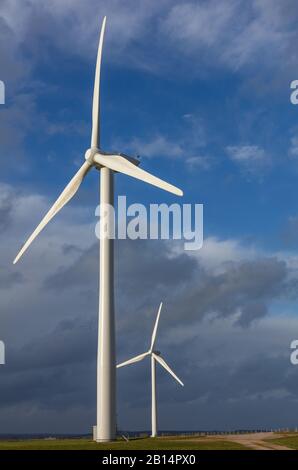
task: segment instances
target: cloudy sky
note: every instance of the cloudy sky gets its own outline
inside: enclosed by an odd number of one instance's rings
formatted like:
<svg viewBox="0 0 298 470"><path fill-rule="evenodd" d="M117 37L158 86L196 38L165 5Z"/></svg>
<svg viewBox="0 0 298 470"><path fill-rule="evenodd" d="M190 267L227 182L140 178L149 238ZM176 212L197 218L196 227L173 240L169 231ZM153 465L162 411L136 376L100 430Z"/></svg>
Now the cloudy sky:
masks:
<svg viewBox="0 0 298 470"><path fill-rule="evenodd" d="M102 74L102 147L142 156L143 167L185 189L184 203L204 203L204 247L199 251L185 251L180 241L119 241L116 247L116 288L117 352L119 362L142 352L147 347L159 302L164 301L157 345L185 384L184 390L162 371L158 369L158 389L161 429L220 429L298 426L298 368L290 364L290 342L298 337L298 108L290 103L290 83L297 78L298 7L296 0L202 0L198 1L42 0L2 0L0 7L0 79L6 83L6 104L0 106L0 152L1 160L0 197L0 339L6 343L6 366L0 366L0 433L39 432L88 432L95 421L98 244L94 232L96 220L94 213L98 198L98 174L90 174L75 199L64 209L35 242L19 264L12 266L12 261L24 241L81 163L90 139L90 112L97 41L103 15L108 16ZM118 424L121 429L150 429L150 401L149 362L118 370ZM118 174L116 194L126 194L130 202L175 203L175 197Z"/></svg>

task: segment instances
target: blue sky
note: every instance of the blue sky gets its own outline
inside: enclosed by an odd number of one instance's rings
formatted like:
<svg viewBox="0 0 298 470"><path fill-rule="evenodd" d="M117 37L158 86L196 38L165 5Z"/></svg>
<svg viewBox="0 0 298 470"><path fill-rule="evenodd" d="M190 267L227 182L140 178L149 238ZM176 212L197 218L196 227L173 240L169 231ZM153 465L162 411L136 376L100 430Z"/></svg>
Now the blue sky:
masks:
<svg viewBox="0 0 298 470"><path fill-rule="evenodd" d="M138 316L149 336L156 306L164 295L168 303L164 323L168 328L163 345L172 353L171 338L186 353L186 383L196 356L197 380L183 396L166 384L172 401L165 410L161 425L173 428L171 405L179 408L182 428L294 425L292 409L297 406L294 390L297 383L295 367L289 365L289 344L298 329L296 318L297 295L298 175L298 107L290 103L290 83L297 78L297 26L298 8L295 1L263 0L182 1L137 2L64 0L36 1L4 0L0 7L0 79L6 83L6 105L0 108L0 151L3 163L0 182L2 263L0 277L4 290L1 303L0 334L11 349L14 363L0 370L7 395L2 408L1 432L23 430L30 415L30 430L50 430L86 430L92 423L94 408L94 368L93 349L80 360L80 353L90 341L88 334L96 320L96 255L94 229L98 189L97 173L89 174L78 195L31 247L23 262L14 270L10 264L21 244L82 162L90 140L91 106L96 50L102 16L108 15L102 70L102 148L141 156L144 168L182 188L185 194L183 202L204 203L205 245L199 253L185 254L177 243L120 246L118 262L118 346L121 359L139 352L144 342L130 329ZM148 378L140 369L127 372L132 380L139 374L145 400L134 408L130 389L122 375L120 379L120 418L122 427L148 428ZM130 202L176 202L175 197L118 174L117 193L126 194ZM248 365L261 363L271 374L265 387L256 371L244 388L242 376ZM31 353L43 344L48 345L42 362L30 367ZM215 369L230 378L230 388L212 383ZM52 343L58 331L62 336L55 363L50 363ZM235 335L243 341L243 357L227 346ZM88 391L81 391L76 379L86 360L85 370ZM222 411L217 422L209 403L226 402L226 412ZM211 341L226 346L226 360L217 352L210 356ZM28 375L20 374L19 354L27 358ZM24 388L24 401L12 400L17 385ZM67 362L75 337L77 341L76 361ZM69 385L76 389L61 418L61 407L69 398ZM57 376L68 377L57 390L54 385ZM50 399L41 385L48 381L53 395ZM138 295L131 303L131 286L137 283ZM176 352L173 358L178 373L182 363ZM286 410L284 414L271 414L280 405ZM195 409L202 420L195 422L192 418ZM200 374L209 386L202 390ZM185 320L181 326L181 310Z"/></svg>
<svg viewBox="0 0 298 470"><path fill-rule="evenodd" d="M247 30L264 28L258 40L244 30L229 39L229 28L238 26L234 16L240 7L239 2L222 2L222 10L228 9L226 23L200 33L200 14L212 18L212 2L204 2L193 9L198 24L197 31L187 23L191 3L158 9L153 18L146 18L147 2L141 3L139 7L145 34L131 28L126 44L116 37L114 16L108 18L107 36L105 45L102 87L102 144L104 148L141 154L145 167L176 182L185 189L185 201L205 203L205 231L220 237L252 237L263 247L280 246L280 234L290 217L295 215L297 159L291 152L296 133L297 108L290 103L290 83L296 76L290 60L292 36L295 32L291 18L282 18L279 11L288 12L285 7L265 8L267 2L258 2L245 19ZM92 42L83 36L80 50L77 37L73 48L71 34L75 34L77 28L75 16L71 20L66 46L60 33L58 39L52 36L51 24L56 22L53 12L50 19L42 18L49 30L24 32L24 42L17 44L15 53L21 56L30 71L24 82L19 83L12 89L9 80L7 84L7 106L16 105L20 113L28 115L28 127L21 141L23 155L19 171L13 171L13 179L54 196L72 174L87 148L90 134L90 108L97 36L104 4L99 5L97 18L92 20ZM163 200L165 195L120 177L118 184L119 192L136 195L144 201ZM67 6L61 7L59 24L66 20ZM32 16L35 7L39 16L46 13L32 2ZM278 13L280 17L274 31L269 30ZM10 170L3 180L12 182L12 174ZM151 39L149 33L157 30L159 37ZM168 25L168 35L163 31L162 20ZM290 51L278 50L285 47L284 42ZM121 62L117 49L121 46ZM18 99L27 101L16 104Z"/></svg>

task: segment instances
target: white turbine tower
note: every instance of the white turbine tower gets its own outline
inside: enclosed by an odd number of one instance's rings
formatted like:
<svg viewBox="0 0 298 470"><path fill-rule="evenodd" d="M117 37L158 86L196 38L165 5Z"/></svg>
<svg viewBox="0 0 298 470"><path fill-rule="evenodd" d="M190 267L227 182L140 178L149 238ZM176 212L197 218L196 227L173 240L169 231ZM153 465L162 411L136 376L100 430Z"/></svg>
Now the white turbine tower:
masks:
<svg viewBox="0 0 298 470"><path fill-rule="evenodd" d="M157 409L156 386L156 362L158 362L169 374L173 376L176 381L182 386L184 386L183 382L179 379L173 371L161 356L160 352L154 349L155 345L158 325L161 311L162 307L162 302L160 304L151 339L150 349L146 352L117 365L117 369L118 368L137 362L141 361L149 355L151 359L151 385L152 393L151 397L152 399L151 418L152 428L151 437L157 437Z"/></svg>
<svg viewBox="0 0 298 470"><path fill-rule="evenodd" d="M14 264L18 261L36 237L54 216L68 203L78 190L86 174L93 168L100 170L100 205L114 205L114 193L113 182L114 172L122 173L182 197L182 191L176 187L162 180L139 168L139 161L120 153L109 153L102 150L100 146L100 74L103 42L106 20L106 16L103 21L100 35L96 67L93 99L91 147L85 153L85 161L37 227L25 243L15 259ZM100 239L99 284L99 314L98 337L97 376L97 418L96 441L109 441L114 439L116 435L116 375L115 342L114 299L114 283L113 240L107 236ZM111 220L105 220L106 226L106 233L110 234Z"/></svg>

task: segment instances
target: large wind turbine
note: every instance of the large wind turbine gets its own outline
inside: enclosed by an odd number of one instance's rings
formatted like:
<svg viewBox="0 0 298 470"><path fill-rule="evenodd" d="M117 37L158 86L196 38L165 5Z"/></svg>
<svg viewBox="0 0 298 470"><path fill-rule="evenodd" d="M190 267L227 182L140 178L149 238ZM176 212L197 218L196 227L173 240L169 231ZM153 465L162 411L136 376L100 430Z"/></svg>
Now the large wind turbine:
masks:
<svg viewBox="0 0 298 470"><path fill-rule="evenodd" d="M151 394L152 401L151 416L152 428L151 437L157 437L157 409L156 386L156 362L158 362L169 374L173 376L176 381L181 385L184 386L183 382L179 379L161 356L160 352L154 349L156 340L157 331L160 315L162 307L162 302L160 304L151 339L150 349L146 352L117 365L117 369L118 368L137 362L141 361L149 355L151 359L151 380L152 396Z"/></svg>
<svg viewBox="0 0 298 470"><path fill-rule="evenodd" d="M100 146L100 74L103 43L106 21L106 16L103 20L99 41L95 75L92 116L92 130L91 145L85 154L85 161L31 235L25 243L15 259L14 264L18 261L36 237L48 223L70 200L78 190L86 174L93 168L100 170L100 205L114 205L114 191L113 182L114 172L122 173L182 197L182 191L176 187L154 176L138 167L139 161L120 153L109 153L102 150ZM107 236L100 238L99 281L99 314L98 337L97 372L97 418L96 441L106 441L113 440L116 435L116 375L115 342L114 297L114 271L113 240ZM106 233L110 234L109 229L110 220L106 220Z"/></svg>

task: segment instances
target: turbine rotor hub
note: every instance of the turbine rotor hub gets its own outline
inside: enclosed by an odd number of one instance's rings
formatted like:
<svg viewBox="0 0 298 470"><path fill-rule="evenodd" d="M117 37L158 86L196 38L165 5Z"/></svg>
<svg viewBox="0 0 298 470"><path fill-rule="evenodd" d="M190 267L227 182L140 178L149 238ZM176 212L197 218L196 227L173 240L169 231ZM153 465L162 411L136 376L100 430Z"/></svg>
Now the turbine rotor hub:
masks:
<svg viewBox="0 0 298 470"><path fill-rule="evenodd" d="M89 148L85 153L85 158L86 160L90 160L92 163L93 161L94 156L98 153L100 153L100 150L98 148L94 147L93 148Z"/></svg>

